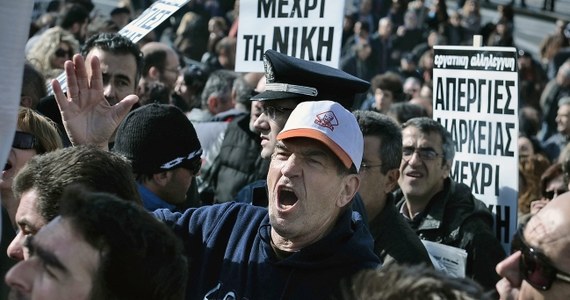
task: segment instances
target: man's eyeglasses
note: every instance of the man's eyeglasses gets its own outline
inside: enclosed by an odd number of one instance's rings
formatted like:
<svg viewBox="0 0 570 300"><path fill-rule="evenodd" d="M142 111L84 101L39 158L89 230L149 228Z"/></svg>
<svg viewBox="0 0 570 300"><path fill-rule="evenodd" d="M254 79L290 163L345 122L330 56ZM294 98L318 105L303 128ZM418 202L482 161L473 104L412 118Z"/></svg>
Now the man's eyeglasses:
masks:
<svg viewBox="0 0 570 300"><path fill-rule="evenodd" d="M416 153L417 153L422 160L426 161L433 160L443 154L437 153L434 149L428 148L422 148L404 147L402 153L402 157L405 161L409 161L415 152Z"/></svg>
<svg viewBox="0 0 570 300"><path fill-rule="evenodd" d="M544 254L529 246L524 239L523 233L524 231L524 226L521 226L513 238L511 245L511 253L515 253L517 251L521 251L521 257L519 261L519 271L523 279L527 281L532 286L543 291L549 290L554 280L558 279L567 283L570 283L570 274L560 271L551 264L549 259Z"/></svg>
<svg viewBox="0 0 570 300"><path fill-rule="evenodd" d="M270 119L274 120L278 117L288 114L294 110L294 108L281 107L277 106L270 105L266 106L261 107L261 113L267 115Z"/></svg>
<svg viewBox="0 0 570 300"><path fill-rule="evenodd" d="M18 131L16 131L12 145L13 148L21 149L25 150L30 149L34 149L37 144L37 140L36 140L35 136L29 133Z"/></svg>
<svg viewBox="0 0 570 300"><path fill-rule="evenodd" d="M70 58L72 57L74 53L73 52L71 49L67 50L65 50L61 48L60 48L55 51L55 56L61 58L67 57Z"/></svg>

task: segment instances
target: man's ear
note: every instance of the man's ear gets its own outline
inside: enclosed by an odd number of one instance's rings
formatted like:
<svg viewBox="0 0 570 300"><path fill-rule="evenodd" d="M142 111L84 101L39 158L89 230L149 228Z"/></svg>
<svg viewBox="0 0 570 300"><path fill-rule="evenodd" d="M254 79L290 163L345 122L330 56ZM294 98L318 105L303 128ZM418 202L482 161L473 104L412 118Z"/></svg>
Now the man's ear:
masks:
<svg viewBox="0 0 570 300"><path fill-rule="evenodd" d="M442 167L443 171L444 170L443 174L443 179L445 179L449 177L450 176L450 172L453 161L451 160L445 160L444 165Z"/></svg>
<svg viewBox="0 0 570 300"><path fill-rule="evenodd" d="M399 169L392 169L387 172L386 177L385 185L384 189L386 192L390 192L394 190L398 183L398 178L399 180L400 174Z"/></svg>
<svg viewBox="0 0 570 300"><path fill-rule="evenodd" d="M342 189L340 193L341 194L337 202L337 207L343 207L350 203L355 195L359 188L360 182L360 178L358 174L349 174L344 177L342 184Z"/></svg>
<svg viewBox="0 0 570 300"><path fill-rule="evenodd" d="M155 184L161 187L162 187L166 186L169 182L172 176L172 171L166 171L162 172L153 174L152 179Z"/></svg>
<svg viewBox="0 0 570 300"><path fill-rule="evenodd" d="M149 69L148 73L148 77L154 80L159 80L161 72L160 73L159 69L153 66Z"/></svg>
<svg viewBox="0 0 570 300"><path fill-rule="evenodd" d="M207 105L208 109L212 114L216 114L218 109L219 103L219 99L215 96L209 96L207 100Z"/></svg>

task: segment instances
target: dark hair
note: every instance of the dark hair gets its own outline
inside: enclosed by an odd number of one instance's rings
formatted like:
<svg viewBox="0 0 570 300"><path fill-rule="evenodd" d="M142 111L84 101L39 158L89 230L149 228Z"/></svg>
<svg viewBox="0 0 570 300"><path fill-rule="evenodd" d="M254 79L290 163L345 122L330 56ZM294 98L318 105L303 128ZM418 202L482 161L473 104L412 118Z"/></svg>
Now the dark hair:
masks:
<svg viewBox="0 0 570 300"><path fill-rule="evenodd" d="M60 14L58 18L58 25L64 29L69 30L74 24L78 23L83 24L88 20L89 16L89 12L84 6L77 4L69 4L65 6L63 10Z"/></svg>
<svg viewBox="0 0 570 300"><path fill-rule="evenodd" d="M376 136L380 138L381 143L378 155L382 161L381 171L384 175L390 170L399 168L402 157L402 135L400 126L393 121L390 117L373 111L355 111L354 114L364 137L369 136Z"/></svg>
<svg viewBox="0 0 570 300"><path fill-rule="evenodd" d="M86 57L89 52L94 48L98 48L104 51L120 55L130 54L134 56L136 62L137 68L135 76L136 82L140 79L143 62L143 55L138 46L127 38L117 33L100 33L90 37L85 43L81 50L82 57Z"/></svg>
<svg viewBox="0 0 570 300"><path fill-rule="evenodd" d="M93 283L90 299L184 299L188 268L181 243L176 237L171 230L150 215L142 207L123 201L111 194L89 192L80 186L73 186L65 190L60 202L61 209L60 213L62 218L69 221L73 231L77 232L86 242L99 251L100 255L100 262Z"/></svg>
<svg viewBox="0 0 570 300"><path fill-rule="evenodd" d="M24 65L23 79L22 84L22 96L26 96L30 97L32 101L32 106L29 108L35 109L40 101L43 97L47 96L47 91L44 77L33 65L28 62L27 61Z"/></svg>
<svg viewBox="0 0 570 300"><path fill-rule="evenodd" d="M519 126L519 131L524 133L527 136L536 136L540 129L541 123L541 116L540 111L533 107L529 106L525 106L519 109L519 120L518 118Z"/></svg>
<svg viewBox="0 0 570 300"><path fill-rule="evenodd" d="M164 72L166 67L167 51L165 48L159 47L153 47L153 49L143 54L143 66L142 73L145 77L148 73L151 67L155 67L162 73Z"/></svg>
<svg viewBox="0 0 570 300"><path fill-rule="evenodd" d="M394 102L399 102L404 100L404 96L403 85L401 78L398 74L391 72L386 73L374 76L371 80L371 92L374 93L376 89L380 89L390 91L393 93Z"/></svg>
<svg viewBox="0 0 570 300"><path fill-rule="evenodd" d="M433 268L422 265L407 266L395 264L390 264L378 269L361 271L348 280L341 281L340 292L338 297L332 299L352 300L363 299L387 300L406 299L410 300L431 299L464 300L486 300L492 298L478 283L471 279L467 278L455 278Z"/></svg>
<svg viewBox="0 0 570 300"><path fill-rule="evenodd" d="M541 176L540 180L540 184L541 190L543 196L546 195L548 184L559 176L561 175L564 176L563 166L561 162L557 162L548 167ZM564 188L566 189L566 185Z"/></svg>
<svg viewBox="0 0 570 300"><path fill-rule="evenodd" d="M144 93L139 95L139 103L141 106L153 103L166 104L170 104L170 95L169 90L164 83L157 81L144 81Z"/></svg>
<svg viewBox="0 0 570 300"><path fill-rule="evenodd" d="M209 75L203 68L195 64L188 64L183 70L183 75L184 81L187 86L191 86L201 93L204 87Z"/></svg>
<svg viewBox="0 0 570 300"><path fill-rule="evenodd" d="M428 114L425 108L419 105L407 102L400 102L392 104L387 114L400 124L404 123L410 119L420 117L428 117Z"/></svg>
<svg viewBox="0 0 570 300"><path fill-rule="evenodd" d="M534 136L530 136L527 134L523 132L519 132L518 137L519 138L523 137L528 139L530 142L532 147L535 154L540 154L546 156L547 156L545 153L543 148L539 140Z"/></svg>
<svg viewBox="0 0 570 300"><path fill-rule="evenodd" d="M414 127L420 130L423 134L428 134L433 132L439 134L442 140L442 147L444 158L447 161L452 162L454 158L455 152L455 144L451 135L440 123L434 120L427 117L421 117L417 118L413 118L407 121L402 125L402 129L409 127Z"/></svg>
<svg viewBox="0 0 570 300"><path fill-rule="evenodd" d="M114 153L87 146L79 146L60 149L55 151L33 157L20 171L14 179L12 188L15 196L18 200L23 193L33 189L37 191L38 197L36 205L40 215L48 222L55 218L59 211L59 201L65 188L72 184L81 184L94 191L111 193L125 200L132 201L137 204L142 205L134 177L130 165L126 159Z"/></svg>
<svg viewBox="0 0 570 300"><path fill-rule="evenodd" d="M113 8L109 14L111 16L117 15L120 14L126 14L130 15L131 13L129 8L124 6L122 7L115 7L114 10Z"/></svg>

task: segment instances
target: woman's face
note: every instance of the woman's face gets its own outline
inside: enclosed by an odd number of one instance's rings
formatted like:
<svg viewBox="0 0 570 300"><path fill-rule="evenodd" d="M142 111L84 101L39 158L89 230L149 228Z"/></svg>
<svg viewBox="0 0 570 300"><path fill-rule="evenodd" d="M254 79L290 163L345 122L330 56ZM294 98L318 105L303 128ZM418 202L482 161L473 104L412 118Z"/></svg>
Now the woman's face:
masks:
<svg viewBox="0 0 570 300"><path fill-rule="evenodd" d="M71 46L64 42L61 42L56 50L52 56L50 63L51 63L51 67L55 69L63 69L65 61L70 60L74 54L72 49Z"/></svg>
<svg viewBox="0 0 570 300"><path fill-rule="evenodd" d="M7 163L5 165L2 172L2 177L0 180L0 189L5 190L11 190L12 181L14 177L18 172L31 158L37 154L37 153L33 146L33 143L29 143L30 139L33 139L29 133L22 133L19 128L14 139L13 145L10 151ZM21 149L26 148L28 149Z"/></svg>
<svg viewBox="0 0 570 300"><path fill-rule="evenodd" d="M522 136L518 138L519 157L527 157L535 154L534 149L532 143L529 138Z"/></svg>

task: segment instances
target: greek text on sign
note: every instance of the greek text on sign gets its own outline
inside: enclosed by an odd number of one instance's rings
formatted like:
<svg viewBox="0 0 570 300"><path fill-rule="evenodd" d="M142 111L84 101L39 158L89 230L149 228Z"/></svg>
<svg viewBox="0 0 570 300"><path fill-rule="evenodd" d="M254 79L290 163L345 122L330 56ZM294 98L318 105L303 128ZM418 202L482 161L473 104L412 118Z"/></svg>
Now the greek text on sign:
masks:
<svg viewBox="0 0 570 300"><path fill-rule="evenodd" d="M510 71L514 72L516 69L516 58L512 57L508 57L494 56L493 54L475 53L476 54L463 56L455 55L435 55L434 60L434 64L436 68L474 69L504 71Z"/></svg>
<svg viewBox="0 0 570 300"><path fill-rule="evenodd" d="M240 21L238 35L236 57L236 72L263 72L263 54L266 49L273 49L282 53L302 59L314 61L337 68L339 64L341 42L344 2L317 0L240 0Z"/></svg>
<svg viewBox="0 0 570 300"><path fill-rule="evenodd" d="M433 94L434 119L443 125L452 135L456 153L450 175L453 180L468 185L475 197L483 201L495 215L496 234L506 250L516 227L518 175L518 80L516 54L516 48L448 46L436 46L434 51Z"/></svg>

